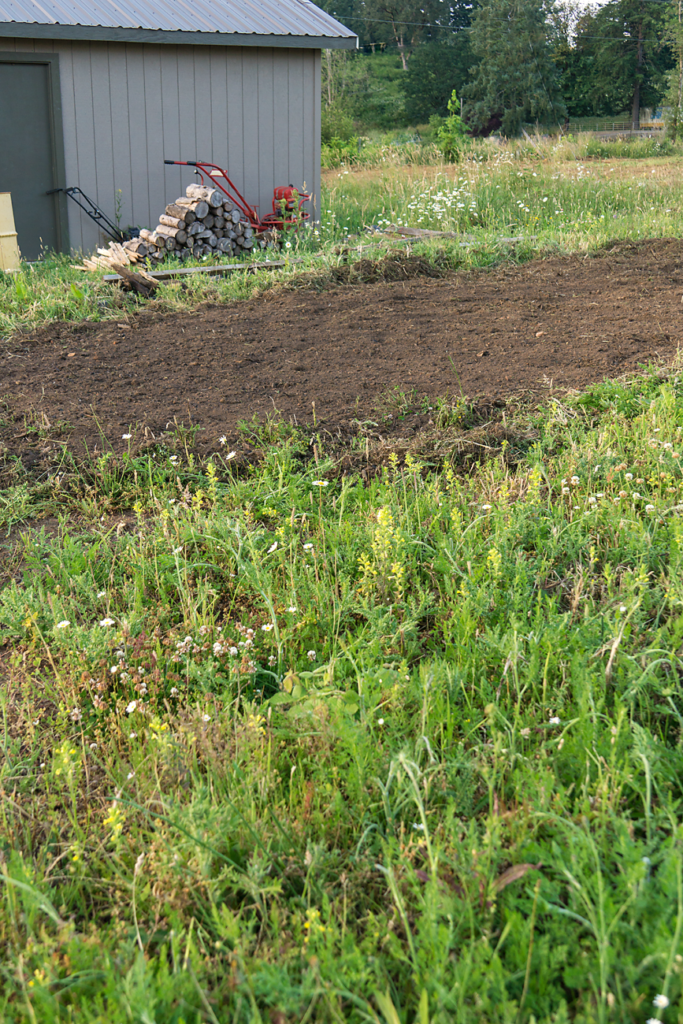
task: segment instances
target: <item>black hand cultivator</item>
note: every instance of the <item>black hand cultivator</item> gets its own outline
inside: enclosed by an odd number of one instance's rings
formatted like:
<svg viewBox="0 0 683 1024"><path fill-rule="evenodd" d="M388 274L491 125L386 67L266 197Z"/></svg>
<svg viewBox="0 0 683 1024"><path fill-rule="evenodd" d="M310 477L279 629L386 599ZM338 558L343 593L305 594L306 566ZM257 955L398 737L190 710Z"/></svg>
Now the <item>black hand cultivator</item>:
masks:
<svg viewBox="0 0 683 1024"><path fill-rule="evenodd" d="M122 232L91 199L78 187L68 187L49 190L48 194L63 192L69 197L96 223L98 227L114 241L121 243L138 235L138 229Z"/></svg>

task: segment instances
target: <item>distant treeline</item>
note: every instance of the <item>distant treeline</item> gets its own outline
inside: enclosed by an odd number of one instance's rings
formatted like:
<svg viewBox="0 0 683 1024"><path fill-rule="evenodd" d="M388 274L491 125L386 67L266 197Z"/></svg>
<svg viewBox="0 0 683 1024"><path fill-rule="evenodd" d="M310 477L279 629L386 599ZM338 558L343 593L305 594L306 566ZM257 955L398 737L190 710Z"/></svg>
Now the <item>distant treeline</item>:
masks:
<svg viewBox="0 0 683 1024"><path fill-rule="evenodd" d="M583 8L574 0L553 3L540 0L346 0L319 0L319 4L359 35L360 51L326 51L323 56L323 138L347 138L366 128L390 129L422 124L447 114L447 104L454 87L462 100L462 112L473 134L486 134L496 129L510 136L518 133L523 123L562 124L567 118L628 116L637 126L642 106L654 107L664 102L672 109L670 134L680 135L683 100L683 19L679 0L613 0L598 7Z"/></svg>

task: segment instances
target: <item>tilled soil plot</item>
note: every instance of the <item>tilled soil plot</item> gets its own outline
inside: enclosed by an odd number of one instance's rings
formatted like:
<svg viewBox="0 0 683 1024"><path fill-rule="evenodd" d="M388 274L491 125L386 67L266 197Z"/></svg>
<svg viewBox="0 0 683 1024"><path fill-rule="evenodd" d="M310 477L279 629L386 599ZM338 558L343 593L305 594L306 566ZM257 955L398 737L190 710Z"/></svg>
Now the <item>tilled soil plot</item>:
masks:
<svg viewBox="0 0 683 1024"><path fill-rule="evenodd" d="M671 362L683 337L683 241L677 239L618 245L591 256L559 257L485 271L453 273L439 279L420 277L390 282L338 284L323 289L277 289L251 301L202 306L192 313L164 315L143 312L121 324L57 325L29 336L18 336L0 346L0 389L13 422L1 432L6 455L30 456L38 427L67 422L63 439L73 446L101 447L101 431L115 447L125 446L120 436L138 423L156 437L175 422L200 425L209 444L221 435L235 437L237 422L275 412L303 424L313 420L329 430L375 415L380 396L394 389L418 395L503 399L515 393L577 387L602 378L617 376L652 361ZM22 437L17 422L34 425ZM349 277L358 271L340 268Z"/></svg>

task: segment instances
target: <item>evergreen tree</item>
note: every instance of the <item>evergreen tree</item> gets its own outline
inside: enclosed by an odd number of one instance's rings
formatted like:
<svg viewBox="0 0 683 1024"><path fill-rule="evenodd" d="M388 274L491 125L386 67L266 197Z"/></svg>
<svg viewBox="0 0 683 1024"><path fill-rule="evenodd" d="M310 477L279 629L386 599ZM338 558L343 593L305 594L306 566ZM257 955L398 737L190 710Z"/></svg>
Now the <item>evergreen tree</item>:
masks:
<svg viewBox="0 0 683 1024"><path fill-rule="evenodd" d="M508 137L518 133L522 122L540 119L558 121L566 114L559 87L559 73L552 59L551 29L547 20L547 12L543 0L482 0L472 19L471 39L472 53L479 61L473 80L464 92L469 101L465 106L467 119L478 132L485 132L492 123L498 123Z"/></svg>
<svg viewBox="0 0 683 1024"><path fill-rule="evenodd" d="M591 91L594 107L607 104L617 113L630 108L632 124L639 128L641 105L657 105L666 89L666 73L672 66L671 52L665 41L667 13L665 5L651 0L612 0L598 11L591 25L591 34L596 38L586 41L593 56Z"/></svg>
<svg viewBox="0 0 683 1024"><path fill-rule="evenodd" d="M594 23L597 7L584 7L575 0L556 0L550 12L550 20L554 31L552 59L560 75L560 88L569 117L582 117L604 112L595 110L592 83L594 68L594 38L597 33Z"/></svg>
<svg viewBox="0 0 683 1024"><path fill-rule="evenodd" d="M668 22L666 36L675 64L667 74L667 90L665 101L668 108L667 129L670 136L674 139L680 139L683 135L683 0L673 0L668 10Z"/></svg>

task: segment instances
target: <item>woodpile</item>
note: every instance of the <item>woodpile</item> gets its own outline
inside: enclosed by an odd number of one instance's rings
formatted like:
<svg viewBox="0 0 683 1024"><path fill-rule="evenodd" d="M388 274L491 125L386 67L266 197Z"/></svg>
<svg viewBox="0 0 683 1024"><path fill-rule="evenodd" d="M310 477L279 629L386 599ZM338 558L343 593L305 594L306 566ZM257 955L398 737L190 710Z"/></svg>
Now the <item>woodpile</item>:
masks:
<svg viewBox="0 0 683 1024"><path fill-rule="evenodd" d="M83 270L112 269L115 264L128 266L137 262L143 257L133 249L129 249L130 242L121 244L111 241L108 249L98 248L96 254L83 259L82 265L74 266L73 269Z"/></svg>
<svg viewBox="0 0 683 1024"><path fill-rule="evenodd" d="M151 262L159 262L172 253L181 258L223 255L231 256L252 250L256 242L254 229L239 210L218 190L210 186L192 184L186 187L186 194L167 206L154 231L142 229L138 238L123 243L124 248L138 258L146 258Z"/></svg>
<svg viewBox="0 0 683 1024"><path fill-rule="evenodd" d="M98 248L96 255L84 259L82 265L72 265L75 270L88 270L103 269L112 270L121 277L121 287L127 291L134 291L146 298L152 297L159 283L139 265L133 272L130 266L137 263L143 258L135 252L128 251L123 244L111 241L108 249Z"/></svg>

